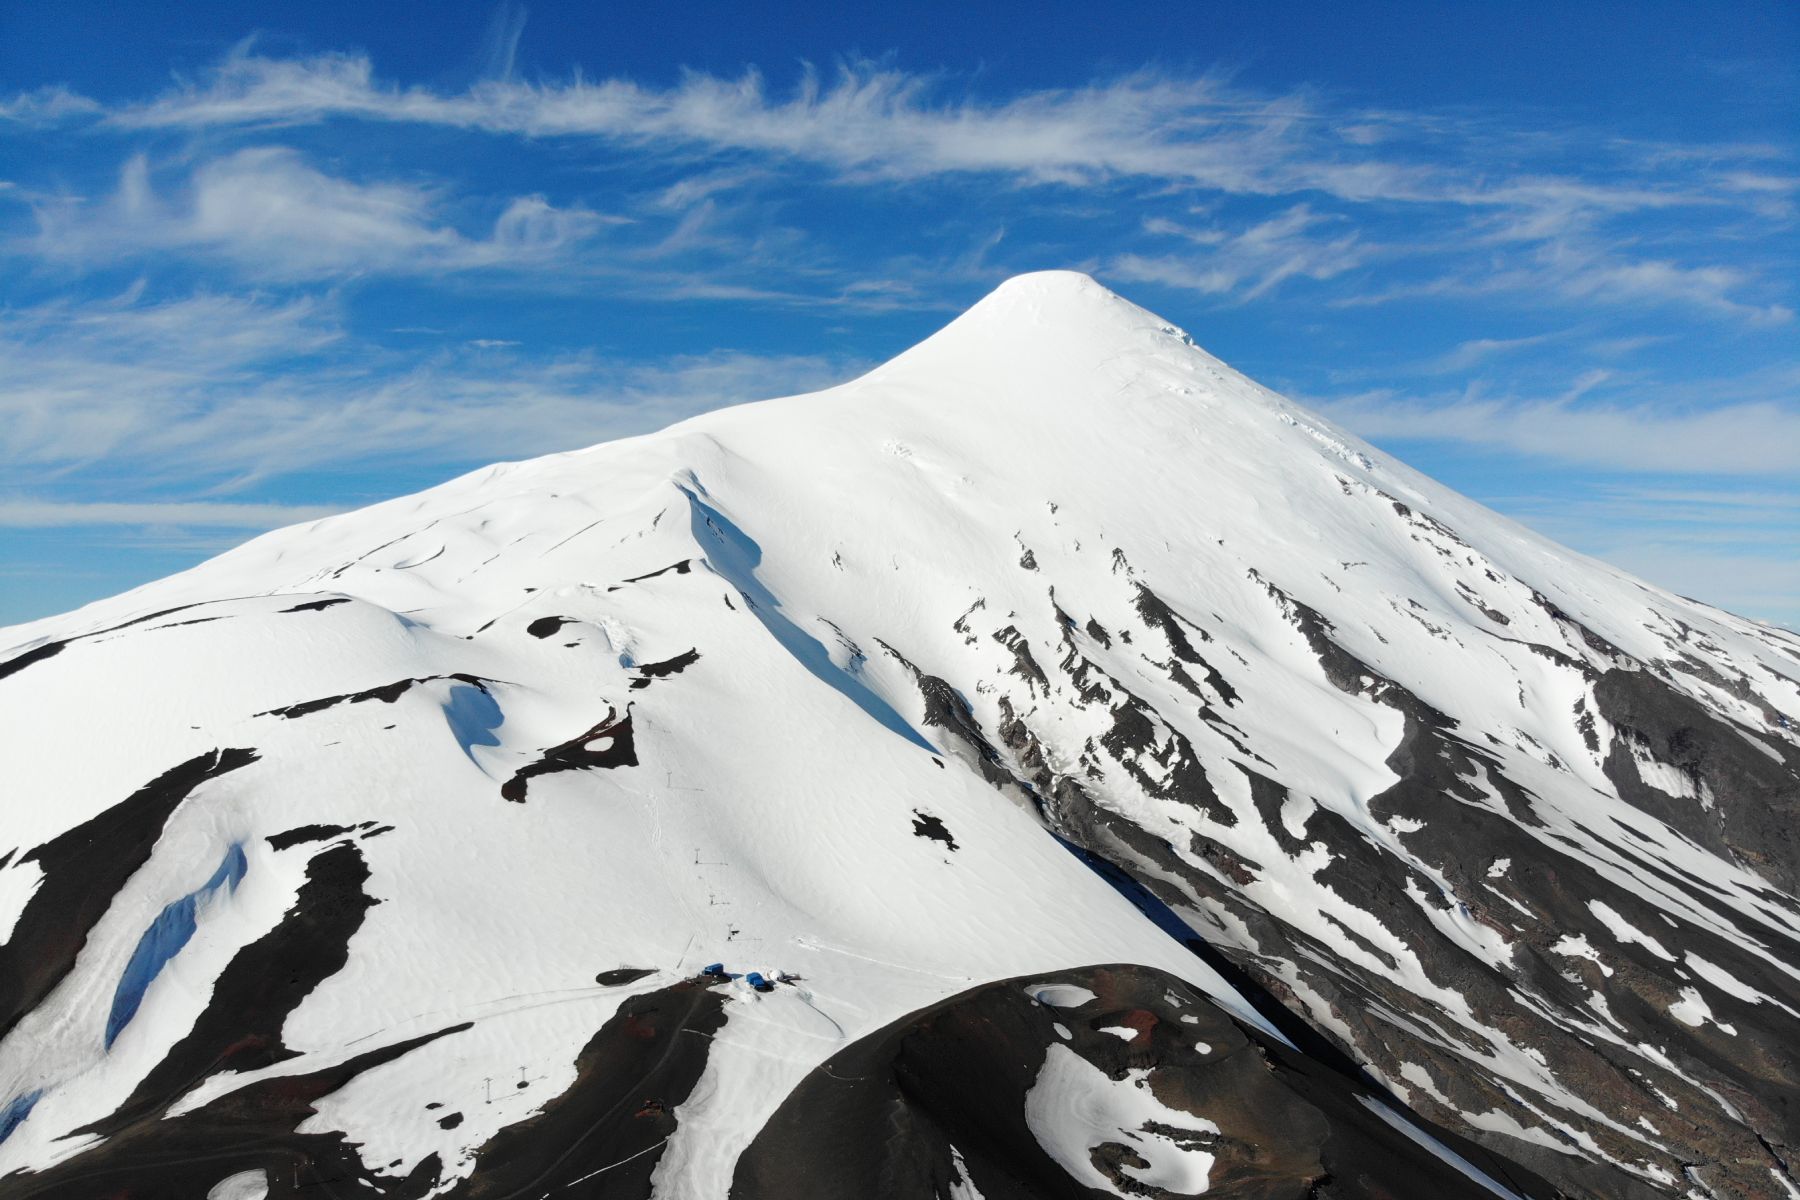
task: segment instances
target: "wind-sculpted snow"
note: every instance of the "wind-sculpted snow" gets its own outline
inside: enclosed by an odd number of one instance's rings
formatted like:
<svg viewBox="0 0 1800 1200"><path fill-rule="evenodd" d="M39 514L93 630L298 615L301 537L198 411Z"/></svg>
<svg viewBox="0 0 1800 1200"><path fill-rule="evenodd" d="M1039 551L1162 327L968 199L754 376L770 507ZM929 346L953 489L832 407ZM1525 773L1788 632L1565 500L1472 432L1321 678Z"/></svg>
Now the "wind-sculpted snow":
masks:
<svg viewBox="0 0 1800 1200"><path fill-rule="evenodd" d="M864 656L851 644L845 644L850 653L848 663L836 663L825 645L794 623L782 610L781 602L756 577L755 570L762 557L761 547L718 509L704 502L697 493L703 487L694 479L691 487L680 488L690 504L694 540L709 550L708 565L737 591L744 604L787 651L822 682L842 693L877 723L929 752L935 751L889 704L858 678Z"/></svg>
<svg viewBox="0 0 1800 1200"><path fill-rule="evenodd" d="M0 717L10 748L0 880L0 1196L201 1195L984 1195L1792 1197L1800 1105L1800 638L1657 590L1509 524L1225 368L1179 332L1078 275L1018 278L932 339L841 389L708 414L655 435L481 471L415 496L268 535L182 575L1 636Z"/></svg>

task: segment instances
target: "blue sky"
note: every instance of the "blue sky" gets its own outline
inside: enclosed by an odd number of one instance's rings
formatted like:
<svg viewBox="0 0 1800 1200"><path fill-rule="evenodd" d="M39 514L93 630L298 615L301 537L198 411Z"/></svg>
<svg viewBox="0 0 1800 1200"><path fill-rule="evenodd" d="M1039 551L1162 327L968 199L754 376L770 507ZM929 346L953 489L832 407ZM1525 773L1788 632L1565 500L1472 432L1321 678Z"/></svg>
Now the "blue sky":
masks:
<svg viewBox="0 0 1800 1200"><path fill-rule="evenodd" d="M859 6L134 3L68 2L0 10L0 623L47 615L179 569L263 529L418 489L470 467L648 430L713 406L832 384L894 354L1018 271L1075 266L1182 325L1213 353L1499 510L1665 586L1761 618L1800 626L1800 9L1789 3L982 5Z"/></svg>

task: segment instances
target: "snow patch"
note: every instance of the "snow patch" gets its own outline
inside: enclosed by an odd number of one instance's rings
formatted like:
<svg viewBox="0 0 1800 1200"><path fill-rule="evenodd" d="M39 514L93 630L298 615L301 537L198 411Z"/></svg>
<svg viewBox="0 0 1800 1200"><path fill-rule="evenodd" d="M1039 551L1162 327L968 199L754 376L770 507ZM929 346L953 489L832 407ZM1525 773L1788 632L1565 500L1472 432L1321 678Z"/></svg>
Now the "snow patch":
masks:
<svg viewBox="0 0 1800 1200"><path fill-rule="evenodd" d="M1517 1193L1500 1183L1436 1139L1417 1127L1383 1103L1371 1097L1359 1095L1358 1100L1388 1124L1433 1155L1454 1168L1492 1193L1507 1200L1525 1200Z"/></svg>
<svg viewBox="0 0 1800 1200"><path fill-rule="evenodd" d="M1567 956L1587 959L1595 963L1604 975L1610 977L1613 973L1613 969L1606 965L1595 948L1591 946L1585 935L1564 934L1559 940L1550 947L1551 953Z"/></svg>
<svg viewBox="0 0 1800 1200"><path fill-rule="evenodd" d="M1149 1163L1148 1167L1124 1166L1120 1170L1138 1184L1191 1196L1207 1191L1214 1155L1201 1147L1220 1132L1213 1122L1163 1105L1150 1091L1147 1070L1130 1071L1118 1082L1066 1046L1053 1045L1025 1101L1026 1125L1046 1153L1080 1184L1129 1200L1130 1196L1094 1166L1093 1151L1104 1144L1123 1144ZM1180 1131L1180 1142L1145 1128L1152 1123Z"/></svg>
<svg viewBox="0 0 1800 1200"><path fill-rule="evenodd" d="M1733 997L1754 1004L1768 1003L1782 1009L1793 1016L1800 1017L1800 1013L1784 1003L1750 987L1726 970L1704 959L1690 951L1685 951L1684 958L1686 965L1704 981Z"/></svg>
<svg viewBox="0 0 1800 1200"><path fill-rule="evenodd" d="M1641 944L1655 956L1673 963L1676 958L1665 949L1657 939L1635 928L1611 907L1598 900L1590 900L1587 905L1590 911L1605 924L1616 940L1623 944Z"/></svg>
<svg viewBox="0 0 1800 1200"><path fill-rule="evenodd" d="M1031 985L1025 989L1027 995L1041 1004L1057 1008L1079 1008L1091 1002L1097 998L1095 993L1078 985L1051 983L1039 983Z"/></svg>
<svg viewBox="0 0 1800 1200"><path fill-rule="evenodd" d="M219 1181L206 1193L206 1200L264 1200L270 1192L266 1172L262 1169L252 1169L231 1175Z"/></svg>
<svg viewBox="0 0 1800 1200"><path fill-rule="evenodd" d="M1736 1036L1736 1030L1732 1025L1718 1021L1714 1018L1708 1005L1697 988L1684 986L1680 991L1680 999L1668 1007L1670 1015L1691 1027L1697 1028L1710 1022L1728 1035Z"/></svg>

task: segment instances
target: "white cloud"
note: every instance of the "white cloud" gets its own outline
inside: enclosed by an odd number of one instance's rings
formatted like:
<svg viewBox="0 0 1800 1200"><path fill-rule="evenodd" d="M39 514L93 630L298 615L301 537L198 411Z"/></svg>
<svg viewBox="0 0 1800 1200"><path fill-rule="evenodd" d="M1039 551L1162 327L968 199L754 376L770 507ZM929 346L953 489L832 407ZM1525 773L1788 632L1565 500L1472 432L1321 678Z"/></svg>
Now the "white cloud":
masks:
<svg viewBox="0 0 1800 1200"><path fill-rule="evenodd" d="M1671 545L1655 537L1622 539L1603 535L1584 539L1582 549L1679 594L1699 598L1732 611L1780 623L1800 632L1800 607L1794 599L1800 595L1800 555L1793 554L1794 538L1787 540L1788 553L1742 553L1706 545Z"/></svg>
<svg viewBox="0 0 1800 1200"><path fill-rule="evenodd" d="M1122 178L1177 180L1232 194L1271 195L1317 192L1351 202L1386 200L1438 202L1510 209L1636 209L1725 202L1705 185L1671 186L1668 178L1599 182L1520 172L1489 181L1481 143L1505 136L1464 115L1453 122L1419 114L1335 112L1300 94L1260 95L1215 74L1182 79L1145 71L1082 87L1039 90L1001 100L941 98L943 80L862 62L845 63L828 79L809 70L792 94L777 97L754 69L734 79L694 72L661 89L625 79L538 84L491 77L458 94L384 83L365 56L341 53L286 59L259 56L245 46L198 79L187 80L160 97L111 113L112 124L137 129L291 125L340 118L416 123L536 137L591 137L643 146L672 145L775 154L853 174L910 179L965 172L1004 173L1037 183L1073 183ZM1796 181L1744 168L1730 187L1767 197L1793 193ZM1757 157L1742 148L1715 147L1709 164L1718 168ZM1631 146L1630 161L1639 171L1656 171L1680 158L1656 159ZM1420 145L1440 142L1436 156L1419 155Z"/></svg>
<svg viewBox="0 0 1800 1200"><path fill-rule="evenodd" d="M1212 78L1178 81L1143 74L1088 88L1042 91L1002 102L935 102L932 78L860 64L845 66L828 82L809 72L791 97L774 98L754 70L732 80L691 71L672 87L658 89L622 79L543 84L491 79L455 95L382 84L365 56L336 54L303 59L273 59L239 52L199 82L191 81L153 101L117 112L111 120L132 129L291 124L341 117L420 123L533 136L587 136L637 143L676 142L779 154L844 170L905 177L967 171L1003 171L1039 181L1073 181L1124 175L1191 179L1232 191L1273 192L1296 186L1271 177L1293 172L1281 147L1304 127L1302 103L1294 98L1255 100ZM1305 173L1312 187L1363 193L1372 185L1394 188L1417 171L1324 163Z"/></svg>
<svg viewBox="0 0 1800 1200"><path fill-rule="evenodd" d="M251 275L281 279L307 279L366 271L429 272L524 266L554 261L565 249L592 235L605 219L584 209L557 209L538 195L513 198L484 237L468 237L442 219L439 196L418 185L387 182L360 183L322 173L288 147L255 147L201 163L173 197L157 192L146 156L133 156L123 167L114 196L98 206L68 199L36 205L39 229L34 248L45 257L94 261L139 251L186 250L221 255Z"/></svg>
<svg viewBox="0 0 1800 1200"><path fill-rule="evenodd" d="M343 337L334 303L327 299L302 298L281 303L204 293L176 301L145 304L136 288L115 299L84 302L66 301L0 310L0 463L12 468L64 466L134 453L176 435L209 395L256 388L265 370L325 351Z"/></svg>
<svg viewBox="0 0 1800 1200"><path fill-rule="evenodd" d="M344 338L329 298L285 302L206 295L155 304L130 293L113 300L0 311L0 465L15 487L98 467L142 482L237 487L264 477L322 466L341 467L399 454L412 465L479 462L544 453L650 430L716 406L825 387L853 375L860 365L827 358L722 352L646 362L615 362L587 355L533 356L496 343L432 351L402 359Z"/></svg>
<svg viewBox="0 0 1800 1200"><path fill-rule="evenodd" d="M1505 510L1556 539L1681 594L1800 629L1800 492L1650 486L1595 488L1592 494L1550 498L1515 498L1504 503Z"/></svg>
<svg viewBox="0 0 1800 1200"><path fill-rule="evenodd" d="M100 104L61 85L54 85L15 95L9 99L0 100L0 122L12 122L27 126L60 124L74 118L96 116L104 110Z"/></svg>
<svg viewBox="0 0 1800 1200"><path fill-rule="evenodd" d="M1793 320L1794 310L1784 303L1748 301L1740 297L1760 283L1755 274L1744 268L1719 264L1684 265L1665 259L1632 257L1629 238L1610 246L1591 236L1557 237L1554 225L1528 235L1543 239L1528 247L1499 254L1480 269L1464 269L1419 283L1407 283L1334 301L1341 307L1357 307L1430 297L1460 298L1514 296L1539 305L1549 297L1568 307L1601 304L1620 306L1682 306L1758 325L1780 325Z"/></svg>
<svg viewBox="0 0 1800 1200"><path fill-rule="evenodd" d="M202 501L138 502L79 502L36 499L0 499L0 527L35 528L90 526L164 526L265 529L322 518L343 511L342 507L267 503L229 503Z"/></svg>
<svg viewBox="0 0 1800 1200"><path fill-rule="evenodd" d="M1205 249L1180 255L1146 256L1128 253L1113 260L1108 273L1121 280L1147 282L1208 294L1236 293L1243 301L1258 298L1292 277L1327 280L1361 265L1367 258L1355 232L1345 232L1345 220L1319 215L1303 203L1233 233L1216 226L1194 229L1160 218L1145 223L1148 233L1177 237Z"/></svg>
<svg viewBox="0 0 1800 1200"><path fill-rule="evenodd" d="M1787 521L1800 509L1800 490L1790 492L1763 490L1652 486L1627 488L1605 488L1604 493L1622 502L1637 504L1658 512L1674 511L1692 516L1697 513L1704 519L1717 519L1718 510L1724 509L1739 514L1758 514L1764 519Z"/></svg>
<svg viewBox="0 0 1800 1200"><path fill-rule="evenodd" d="M265 57L247 42L212 68L146 101L105 110L77 96L9 101L120 133L209 133L350 121L400 123L568 143L629 172L654 164L698 170L639 199L640 249L656 246L737 263L744 237L706 239L721 221L702 207L721 191L767 187L810 170L839 185L993 176L1020 186L1066 185L1116 199L1127 187L1148 185L1185 203L1204 193L1283 203L1205 249L1176 253L1114 242L1088 251L1122 278L1247 301L1271 294L1287 279L1339 280L1379 254L1402 282L1337 302L1364 305L1399 299L1513 297L1578 306L1680 306L1738 322L1780 325L1794 315L1783 262L1736 253L1747 233L1730 222L1791 222L1800 183L1778 148L1748 144L1666 145L1626 141L1605 130L1547 126L1521 129L1489 113L1369 112L1321 96L1256 92L1216 73L1187 77L1144 71L1074 86L991 98L953 80L856 60L827 75L807 69L793 89L773 89L755 69L733 78L689 71L665 86L618 78L526 82L514 70L521 14L503 8L490 31L484 79L459 92L384 81L363 54ZM229 158L195 172L192 209L162 215L163 245L215 251L260 274L307 279L366 270L447 270L556 261L609 218L527 197L481 234L443 216L441 198L412 184L336 181L294 160ZM74 210L75 231L102 248L115 214ZM805 274L772 252L756 284L726 283L740 292L778 292L766 276ZM655 219L674 210L692 219L671 232ZM45 239L48 252L83 238Z"/></svg>
<svg viewBox="0 0 1800 1200"><path fill-rule="evenodd" d="M1800 477L1800 409L1790 402L1763 401L1731 403L1708 409L1672 409L1648 402L1634 405L1604 404L1581 400L1582 394L1604 381L1604 373L1589 373L1565 397L1532 401L1490 400L1464 394L1434 399L1404 399L1384 390L1308 403L1370 441L1450 442L1609 471Z"/></svg>
<svg viewBox="0 0 1800 1200"><path fill-rule="evenodd" d="M1463 341L1449 351L1411 369L1421 374L1450 374L1465 370L1495 357L1513 354L1543 345L1561 336L1555 332L1508 339L1484 338Z"/></svg>

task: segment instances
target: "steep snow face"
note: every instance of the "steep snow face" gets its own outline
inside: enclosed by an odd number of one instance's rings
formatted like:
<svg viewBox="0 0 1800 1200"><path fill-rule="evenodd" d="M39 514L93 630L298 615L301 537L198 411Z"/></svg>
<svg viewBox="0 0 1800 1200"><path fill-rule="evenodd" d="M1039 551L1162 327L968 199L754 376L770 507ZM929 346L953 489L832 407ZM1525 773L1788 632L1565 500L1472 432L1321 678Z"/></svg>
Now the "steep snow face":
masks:
<svg viewBox="0 0 1800 1200"><path fill-rule="evenodd" d="M1235 373L1168 324L1077 274L1015 278L927 342L842 388L711 413L653 435L480 471L415 496L267 535L190 571L67 615L0 632L0 728L7 729L9 803L0 848L0 1171L70 1172L256 1094L299 1105L283 1144L412 1195L467 1187L518 1131L556 1126L558 1098L579 1094L663 1005L687 1011L709 1049L639 1116L661 1143L619 1142L659 1196L724 1196L738 1158L786 1095L825 1059L896 1019L987 981L1101 963L1130 962L1184 979L1267 1039L1322 1037L1423 1115L1580 1195L1766 1195L1789 1182L1799 1041L1800 639L1647 586L1509 523ZM799 981L682 990L706 963ZM1233 965L1230 983L1178 939L1195 936ZM1089 1161L1085 1127L1055 1152Z"/></svg>

